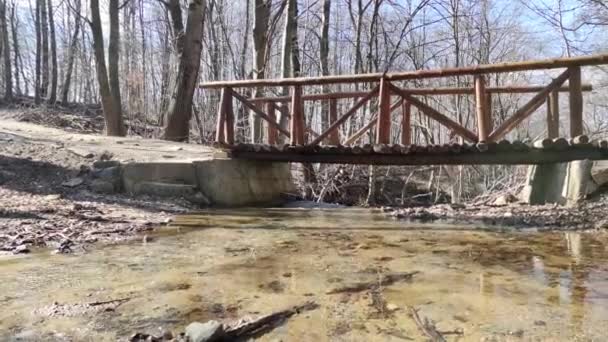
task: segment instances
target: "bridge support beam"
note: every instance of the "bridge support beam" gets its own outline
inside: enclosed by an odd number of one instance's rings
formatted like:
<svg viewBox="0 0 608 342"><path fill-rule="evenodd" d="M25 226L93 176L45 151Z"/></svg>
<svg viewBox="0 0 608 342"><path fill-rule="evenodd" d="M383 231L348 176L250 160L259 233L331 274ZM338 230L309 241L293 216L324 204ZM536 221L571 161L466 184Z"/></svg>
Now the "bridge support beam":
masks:
<svg viewBox="0 0 608 342"><path fill-rule="evenodd" d="M380 82L379 99L378 119L376 134L376 142L379 144L390 144L391 117L391 106L390 102L391 92L389 81L384 78L382 78Z"/></svg>
<svg viewBox="0 0 608 342"><path fill-rule="evenodd" d="M550 139L554 139L559 137L559 92L554 90L549 95L547 99L547 137Z"/></svg>
<svg viewBox="0 0 608 342"><path fill-rule="evenodd" d="M484 142L488 141L488 137L490 133L488 129L489 125L488 124L489 121L488 108L486 104L487 100L486 95L486 84L485 79L483 75L476 75L475 78L475 95L476 111L478 131L478 142Z"/></svg>
<svg viewBox="0 0 608 342"><path fill-rule="evenodd" d="M411 136L411 103L403 99L402 104L403 111L402 112L402 121L401 144L403 145L411 145L412 141Z"/></svg>

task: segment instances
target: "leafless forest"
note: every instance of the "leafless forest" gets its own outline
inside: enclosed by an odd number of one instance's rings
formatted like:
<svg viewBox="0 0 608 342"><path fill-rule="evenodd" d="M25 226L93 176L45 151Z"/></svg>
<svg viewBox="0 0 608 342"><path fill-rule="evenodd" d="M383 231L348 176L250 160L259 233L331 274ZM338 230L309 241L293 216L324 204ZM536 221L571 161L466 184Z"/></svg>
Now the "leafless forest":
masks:
<svg viewBox="0 0 608 342"><path fill-rule="evenodd" d="M63 106L73 103L101 104L105 121L105 132L110 135L132 134L133 123L147 125L146 136L196 143L208 143L213 139L219 92L198 90L197 83L216 80L293 77L429 69L597 53L607 49L608 2L603 0L273 0L0 0L0 91L6 104L26 102L42 106ZM460 167L394 168L315 166L313 175L302 184L308 197L317 200L333 200L355 204L364 201L371 203L406 204L418 198L459 202L494 191L515 191L526 169L510 167ZM585 133L593 137L605 136L608 127L607 98L604 90L608 79L605 69L594 67L583 70L583 81L593 85L593 92L585 95ZM467 95L430 96L426 101L466 127L474 126L474 100ZM414 111L412 117L412 143L443 143L457 139L436 123ZM542 84L555 75L551 72L501 74L488 80L489 86ZM492 118L499 123L531 95L502 94L492 97ZM237 138L259 139L260 122L244 108L237 107ZM543 136L542 115L535 115L510 137L525 140ZM411 83L408 87L473 87L473 77L454 78ZM306 108L309 125L320 130L328 126L327 103ZM348 136L365 124L373 113L369 105L345 124L341 136ZM279 95L276 89L260 89L250 97ZM360 90L322 86L314 92ZM352 105L352 100L339 102L340 109Z"/></svg>

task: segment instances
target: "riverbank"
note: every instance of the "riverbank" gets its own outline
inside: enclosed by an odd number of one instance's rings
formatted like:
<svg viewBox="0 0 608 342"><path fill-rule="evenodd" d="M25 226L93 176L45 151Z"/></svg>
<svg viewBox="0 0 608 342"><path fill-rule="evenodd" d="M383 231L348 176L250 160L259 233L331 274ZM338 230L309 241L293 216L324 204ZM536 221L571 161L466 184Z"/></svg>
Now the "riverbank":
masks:
<svg viewBox="0 0 608 342"><path fill-rule="evenodd" d="M507 227L516 228L534 228L541 231L560 230L574 231L597 230L603 230L608 228L608 194L603 194L574 206L564 206L552 204L538 205L530 205L522 203L512 203L500 197L497 203L488 204L486 203L442 204L426 207L400 208L382 208L388 215L399 220L409 221L430 222L440 221L464 225L479 225L489 229L493 227L498 229Z"/></svg>

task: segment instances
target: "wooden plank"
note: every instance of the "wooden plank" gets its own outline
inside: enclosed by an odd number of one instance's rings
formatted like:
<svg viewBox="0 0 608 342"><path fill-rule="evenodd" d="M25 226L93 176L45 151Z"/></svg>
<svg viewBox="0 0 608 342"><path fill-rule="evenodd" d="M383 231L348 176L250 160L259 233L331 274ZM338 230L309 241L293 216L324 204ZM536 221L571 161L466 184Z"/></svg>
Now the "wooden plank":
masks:
<svg viewBox="0 0 608 342"><path fill-rule="evenodd" d="M547 134L549 139L554 139L559 137L559 92L553 90L549 95L547 99Z"/></svg>
<svg viewBox="0 0 608 342"><path fill-rule="evenodd" d="M268 127L268 144L269 144L273 145L277 143L278 139L278 133L277 129L273 126L269 124ZM268 117L273 121L276 122L276 113L275 104L272 102L268 101L265 106Z"/></svg>
<svg viewBox="0 0 608 342"><path fill-rule="evenodd" d="M402 100L402 121L401 144L403 145L411 145L411 105L408 101Z"/></svg>
<svg viewBox="0 0 608 342"><path fill-rule="evenodd" d="M221 92L220 99L217 116L216 127L216 134L215 141L218 142L225 143L225 131L224 131L226 116L226 111L227 93L230 91L229 88L223 88Z"/></svg>
<svg viewBox="0 0 608 342"><path fill-rule="evenodd" d="M395 87L394 90L396 92L400 92L404 100L408 101L413 105L417 107L421 112L445 126L447 127L470 142L474 142L477 141L477 135L472 132L446 116L414 97L406 93L401 93L400 91L401 89Z"/></svg>
<svg viewBox="0 0 608 342"><path fill-rule="evenodd" d="M418 70L387 74L381 73L316 77L247 80L211 82L200 84L199 88L210 89L217 89L225 87L271 87L315 85L346 83L359 83L378 82L383 78L392 81L447 77L453 76L476 75L491 73L499 73L534 70L538 70L608 64L608 54L595 55L566 58L549 59L518 62L510 62L453 68Z"/></svg>
<svg viewBox="0 0 608 342"><path fill-rule="evenodd" d="M570 77L569 80L570 93L569 91L570 119L570 136L573 137L583 134L583 98L581 88L581 70L579 66L568 68Z"/></svg>
<svg viewBox="0 0 608 342"><path fill-rule="evenodd" d="M529 116L544 103L546 98L550 92L557 88L568 79L570 71L566 70L546 87L542 91L538 93L528 102L518 110L515 113L492 132L489 137L489 141L495 141L501 139L516 126Z"/></svg>
<svg viewBox="0 0 608 342"><path fill-rule="evenodd" d="M390 101L391 91L390 84L387 80L383 78L380 82L379 98L378 113L376 129L376 144L386 144L390 143L391 114L390 106L391 107Z"/></svg>
<svg viewBox="0 0 608 342"><path fill-rule="evenodd" d="M302 145L304 140L303 119L303 111L302 90L302 86L294 86L292 90L292 99L290 111L291 115L291 134L290 145Z"/></svg>
<svg viewBox="0 0 608 342"><path fill-rule="evenodd" d="M316 138L310 143L313 145L318 144L334 130L338 128L342 124L359 109L371 98L374 96L376 96L379 90L379 86L374 87L367 95L362 98L350 109L333 123L332 123L328 129L323 132Z"/></svg>
<svg viewBox="0 0 608 342"><path fill-rule="evenodd" d="M485 98L486 96L487 116L487 123L486 121L487 126L486 128L487 132L492 132L493 130L494 125L493 114L493 102L492 97L493 97L492 93L488 92L488 88L486 86L486 91Z"/></svg>
<svg viewBox="0 0 608 342"><path fill-rule="evenodd" d="M244 105L255 113L261 118L267 122L275 128L282 134L290 138L290 133L286 130L279 126L280 125L273 121L259 108L237 92L233 90L232 95Z"/></svg>
<svg viewBox="0 0 608 342"><path fill-rule="evenodd" d="M488 136L490 132L487 130L488 126L488 114L486 100L485 79L482 75L478 75L474 77L475 91L475 97L476 111L478 134L478 141L483 142L488 141Z"/></svg>
<svg viewBox="0 0 608 342"><path fill-rule="evenodd" d="M337 121L338 116L337 111L337 99L330 99L329 102L329 123L330 125ZM329 143L332 145L339 145L340 140L339 131L337 128L336 130L332 131L329 136Z"/></svg>
<svg viewBox="0 0 608 342"><path fill-rule="evenodd" d="M301 151L272 153L263 153L242 151L235 151L229 152L229 156L234 158L266 161L271 162L294 162L317 163L374 165L513 165L526 165L556 163L587 159L592 160L608 160L608 149L590 146L569 147L565 150L532 149L519 151L502 151L498 153L489 151L485 152L462 150L459 154L449 151L438 153L419 152L406 154L396 153L390 153L384 154L369 152L363 147L364 153L353 153L352 150L346 149L332 153L305 153Z"/></svg>

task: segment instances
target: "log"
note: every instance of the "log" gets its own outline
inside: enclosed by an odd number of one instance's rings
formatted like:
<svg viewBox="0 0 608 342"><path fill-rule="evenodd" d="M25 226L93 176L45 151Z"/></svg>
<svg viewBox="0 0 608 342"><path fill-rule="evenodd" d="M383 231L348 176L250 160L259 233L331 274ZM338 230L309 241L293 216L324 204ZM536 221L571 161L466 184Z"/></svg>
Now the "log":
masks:
<svg viewBox="0 0 608 342"><path fill-rule="evenodd" d="M557 150L565 150L568 148L569 144L568 140L564 138L555 138L557 139L553 139L553 148Z"/></svg>
<svg viewBox="0 0 608 342"><path fill-rule="evenodd" d="M488 124L488 114L486 101L485 78L481 75L476 75L474 80L475 84L475 94L476 114L477 118L478 138L478 142L484 142L488 140L488 136L490 132L488 130L489 125Z"/></svg>
<svg viewBox="0 0 608 342"><path fill-rule="evenodd" d="M401 140L401 144L406 145L411 145L411 104L403 99L402 104L403 109L402 112L402 125Z"/></svg>
<svg viewBox="0 0 608 342"><path fill-rule="evenodd" d="M557 90L553 90L549 95L547 99L547 126L548 138L554 139L559 137L559 93Z"/></svg>
<svg viewBox="0 0 608 342"><path fill-rule="evenodd" d="M375 144L377 145L373 145L373 150L375 153L382 154L390 154L392 151L391 147L389 145L385 144Z"/></svg>
<svg viewBox="0 0 608 342"><path fill-rule="evenodd" d="M563 84L569 78L569 72L567 69L540 92L535 95L532 99L519 109L510 117L491 133L488 139L491 141L495 141L501 139L520 123L529 116L544 103L547 96L552 91Z"/></svg>
<svg viewBox="0 0 608 342"><path fill-rule="evenodd" d="M404 91L411 95L420 95L424 96L431 95L474 95L474 87L440 87L438 88L405 88ZM314 94L303 95L302 98L305 101L317 101L345 99L360 98L366 95L367 91L355 91L353 92L338 92ZM489 94L513 94L536 93L542 90L545 86L533 85L531 86L509 86L487 87L485 91ZM262 97L249 99L252 103L266 102L270 101L274 103L279 102L287 103L291 101L291 96L277 96L275 97ZM581 87L584 92L591 92L593 88L591 84L586 84ZM569 87L563 86L558 89L559 92L569 92Z"/></svg>
<svg viewBox="0 0 608 342"><path fill-rule="evenodd" d="M570 119L570 136L575 137L583 134L583 99L581 87L581 70L580 66L575 66L568 69L569 75L569 83L570 89L569 93Z"/></svg>
<svg viewBox="0 0 608 342"><path fill-rule="evenodd" d="M378 82L383 78L392 81L450 77L453 76L476 75L491 73L501 73L532 70L538 70L564 68L576 66L584 66L608 64L608 54L563 58L491 64L469 66L465 67L409 71L389 74L381 73L316 77L247 80L210 82L200 84L199 87L205 89L217 89L225 87L273 87L317 85L344 83L363 83Z"/></svg>
<svg viewBox="0 0 608 342"><path fill-rule="evenodd" d="M292 93L292 99L290 111L291 115L291 132L290 143L293 145L304 144L304 131L303 102L301 98L302 96L302 90L301 86L294 86Z"/></svg>
<svg viewBox="0 0 608 342"><path fill-rule="evenodd" d="M268 125L268 143L271 144L276 144L278 140L278 133L277 129L273 126L272 125ZM272 102L266 102L266 109L269 119L275 122L276 122L276 117L275 110L276 112L275 104Z"/></svg>
<svg viewBox="0 0 608 342"><path fill-rule="evenodd" d="M571 145L584 145L589 144L590 140L588 136L584 135L580 135L571 139Z"/></svg>
<svg viewBox="0 0 608 342"><path fill-rule="evenodd" d="M356 132L349 137L348 137L344 143L344 145L349 145L355 142L377 123L377 114L374 114L368 123ZM391 112L393 111L400 106L400 102L397 102L391 106Z"/></svg>
<svg viewBox="0 0 608 342"><path fill-rule="evenodd" d="M336 121L337 121L338 116L337 111L337 100L335 99L330 99L329 102L329 123L332 124ZM333 145L337 145L340 143L339 130L337 129L333 131L332 131L329 136L329 143Z"/></svg>
<svg viewBox="0 0 608 342"><path fill-rule="evenodd" d="M376 129L376 144L386 144L390 143L391 117L391 108L390 101L391 91L390 82L383 78L380 82L378 114Z"/></svg>
<svg viewBox="0 0 608 342"><path fill-rule="evenodd" d="M552 147L553 145L553 140L551 139L546 138L546 139L539 140L534 142L533 145L534 148L543 149L548 149Z"/></svg>
<svg viewBox="0 0 608 342"><path fill-rule="evenodd" d="M229 96L230 88L223 88L221 92L219 105L218 110L216 126L216 133L215 142L225 143L225 131L224 126L225 128L226 115L227 101Z"/></svg>

